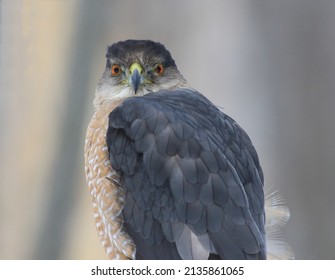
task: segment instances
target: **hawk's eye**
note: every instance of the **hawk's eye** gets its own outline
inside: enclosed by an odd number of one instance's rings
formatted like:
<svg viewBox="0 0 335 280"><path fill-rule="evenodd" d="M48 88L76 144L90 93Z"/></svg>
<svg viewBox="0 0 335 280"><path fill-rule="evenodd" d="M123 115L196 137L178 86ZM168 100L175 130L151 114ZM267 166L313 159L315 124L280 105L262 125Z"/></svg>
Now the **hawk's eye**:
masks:
<svg viewBox="0 0 335 280"><path fill-rule="evenodd" d="M155 68L156 69L154 69L156 73L160 76L164 73L164 66L162 64L158 64Z"/></svg>
<svg viewBox="0 0 335 280"><path fill-rule="evenodd" d="M114 64L111 69L111 72L112 76L118 76L121 72L122 71L120 66L116 64Z"/></svg>

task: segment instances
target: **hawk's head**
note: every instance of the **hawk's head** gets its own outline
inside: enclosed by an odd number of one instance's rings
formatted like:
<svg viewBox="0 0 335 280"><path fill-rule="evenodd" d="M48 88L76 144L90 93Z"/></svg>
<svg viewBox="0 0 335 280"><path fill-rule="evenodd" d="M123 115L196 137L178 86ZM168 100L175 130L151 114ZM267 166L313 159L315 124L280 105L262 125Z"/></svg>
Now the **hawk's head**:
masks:
<svg viewBox="0 0 335 280"><path fill-rule="evenodd" d="M156 92L163 89L172 89L185 86L186 82L178 70L175 63L168 50L162 44L147 40L126 40L109 46L106 56L107 60L106 64L106 68L98 85L96 94L97 96L96 105L100 104L105 100L124 99L136 95L140 96L152 92Z"/></svg>

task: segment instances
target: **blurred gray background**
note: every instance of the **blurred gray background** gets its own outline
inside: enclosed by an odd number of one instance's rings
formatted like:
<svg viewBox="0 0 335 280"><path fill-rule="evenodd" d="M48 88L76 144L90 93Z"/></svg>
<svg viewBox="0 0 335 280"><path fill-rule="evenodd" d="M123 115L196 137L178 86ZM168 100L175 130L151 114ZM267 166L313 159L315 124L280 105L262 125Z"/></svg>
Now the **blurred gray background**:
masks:
<svg viewBox="0 0 335 280"><path fill-rule="evenodd" d="M169 0L76 1L72 0L1 0L0 5L0 55L1 66L0 87L0 259L102 259L106 258L95 231L91 203L84 176L83 146L86 128L93 111L92 104L95 87L105 66L105 53L108 44L129 38L158 40L170 50L180 70L192 86L203 93L237 121L249 134L258 152L265 175L266 188L272 187L280 191L291 211L291 218L283 231L284 238L292 246L297 259L335 259L335 123L335 1L331 0Z"/></svg>

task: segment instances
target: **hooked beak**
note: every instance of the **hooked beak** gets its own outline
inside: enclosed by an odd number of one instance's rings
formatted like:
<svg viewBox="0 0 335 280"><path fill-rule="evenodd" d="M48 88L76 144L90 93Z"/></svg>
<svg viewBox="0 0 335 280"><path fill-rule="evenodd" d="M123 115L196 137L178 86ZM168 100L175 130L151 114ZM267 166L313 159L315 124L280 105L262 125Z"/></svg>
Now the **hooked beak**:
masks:
<svg viewBox="0 0 335 280"><path fill-rule="evenodd" d="M129 69L130 71L130 82L134 90L135 93L135 95L138 89L140 84L142 83L143 79L142 72L143 74L143 70L142 66L138 63L136 62L132 64Z"/></svg>

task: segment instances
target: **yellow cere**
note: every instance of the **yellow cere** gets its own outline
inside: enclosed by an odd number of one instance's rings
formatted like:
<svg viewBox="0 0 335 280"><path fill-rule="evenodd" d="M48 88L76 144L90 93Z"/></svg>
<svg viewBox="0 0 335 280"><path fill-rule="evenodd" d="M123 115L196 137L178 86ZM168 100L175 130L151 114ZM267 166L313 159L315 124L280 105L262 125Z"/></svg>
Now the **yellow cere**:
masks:
<svg viewBox="0 0 335 280"><path fill-rule="evenodd" d="M143 70L143 67L138 63L136 62L132 64L129 69L131 74L133 74L133 73L135 70L136 69L138 70L139 74L142 74Z"/></svg>

